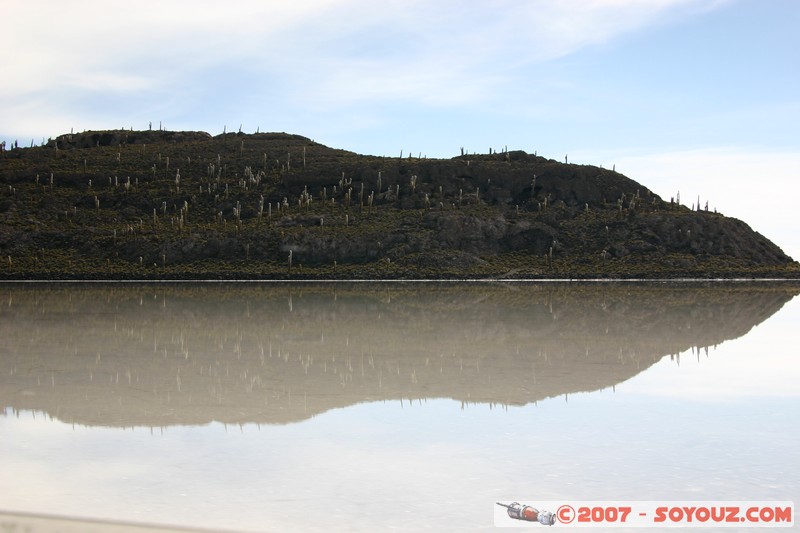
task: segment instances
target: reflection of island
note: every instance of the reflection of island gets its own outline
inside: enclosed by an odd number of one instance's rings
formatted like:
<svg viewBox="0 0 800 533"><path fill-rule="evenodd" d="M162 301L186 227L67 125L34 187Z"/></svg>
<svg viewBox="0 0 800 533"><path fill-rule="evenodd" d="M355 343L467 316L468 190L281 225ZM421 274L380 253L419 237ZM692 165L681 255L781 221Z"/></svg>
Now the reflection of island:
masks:
<svg viewBox="0 0 800 533"><path fill-rule="evenodd" d="M800 292L796 285L778 284L441 284L271 285L267 284L2 286L0 312L0 404L5 408L40 411L66 422L115 426L226 423L284 423L305 419L329 409L374 400L451 398L465 402L523 404L554 396L609 387L630 378L666 356L695 347L699 350L744 335Z"/></svg>

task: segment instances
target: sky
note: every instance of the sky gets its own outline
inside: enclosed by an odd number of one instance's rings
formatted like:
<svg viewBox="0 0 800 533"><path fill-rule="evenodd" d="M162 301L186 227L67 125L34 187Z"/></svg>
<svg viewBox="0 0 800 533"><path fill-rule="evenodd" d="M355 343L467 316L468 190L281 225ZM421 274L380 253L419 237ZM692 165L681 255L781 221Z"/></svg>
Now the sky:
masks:
<svg viewBox="0 0 800 533"><path fill-rule="evenodd" d="M71 131L127 128L146 129L150 123L172 130L281 131L303 135L329 146L375 155L423 154L432 157L453 157L464 147L470 153L514 148L556 159L614 168L668 199L678 194L687 207L697 202L744 221L800 260L800 219L796 207L800 167L800 2L793 0L496 0L492 1L418 0L185 1L155 0L111 4L104 1L4 0L0 29L0 139L26 146Z"/></svg>

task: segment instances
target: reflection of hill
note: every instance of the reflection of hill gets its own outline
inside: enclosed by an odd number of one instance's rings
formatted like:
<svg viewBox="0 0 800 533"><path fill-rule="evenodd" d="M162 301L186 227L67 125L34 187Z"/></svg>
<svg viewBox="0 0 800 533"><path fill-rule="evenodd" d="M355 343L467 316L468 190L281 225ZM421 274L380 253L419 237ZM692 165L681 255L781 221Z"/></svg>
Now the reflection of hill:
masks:
<svg viewBox="0 0 800 533"><path fill-rule="evenodd" d="M696 346L702 349L745 334L800 292L796 285L750 284L455 284L271 285L267 284L3 286L0 310L0 405L19 410L38 410L68 422L114 426L198 424L215 420L228 423L283 423L301 420L330 409L367 401L448 397L467 402L523 404L554 396L609 387L626 380L664 357Z"/></svg>

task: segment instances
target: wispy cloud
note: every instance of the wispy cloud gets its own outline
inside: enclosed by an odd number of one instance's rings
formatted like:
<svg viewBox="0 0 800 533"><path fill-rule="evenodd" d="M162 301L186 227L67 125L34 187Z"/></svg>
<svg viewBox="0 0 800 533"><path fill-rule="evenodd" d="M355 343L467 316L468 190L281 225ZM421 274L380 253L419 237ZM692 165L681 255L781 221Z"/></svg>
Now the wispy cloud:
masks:
<svg viewBox="0 0 800 533"><path fill-rule="evenodd" d="M121 122L149 108L159 109L165 93L180 93L195 85L216 87L203 101L185 100L171 114L177 121L212 119L218 100L235 93L241 102L267 98L293 105L312 105L329 111L358 104L397 102L449 107L476 104L512 87L523 69L540 62L552 60L630 32L718 5L719 0L591 0L584 2L542 0L522 3L508 0L484 3L404 1L318 0L299 2L210 2L149 1L112 5L96 0L77 3L50 1L8 3L0 25L0 48L14 51L0 57L4 81L0 89L2 121L7 133L30 135L65 127L56 119L69 111L53 112L52 106L21 115L16 112L29 99L42 97L65 106L72 102L83 103L84 122L115 114ZM101 96L108 109L85 105ZM229 79L213 79L221 71ZM126 100L135 93L135 104Z"/></svg>

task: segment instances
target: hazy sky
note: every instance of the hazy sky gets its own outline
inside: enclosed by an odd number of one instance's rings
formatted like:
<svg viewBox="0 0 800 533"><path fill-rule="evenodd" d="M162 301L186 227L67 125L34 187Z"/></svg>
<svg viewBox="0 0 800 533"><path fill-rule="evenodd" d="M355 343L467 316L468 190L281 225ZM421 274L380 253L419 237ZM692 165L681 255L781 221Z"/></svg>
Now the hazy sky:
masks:
<svg viewBox="0 0 800 533"><path fill-rule="evenodd" d="M0 24L0 138L26 145L76 129L147 128L150 122L174 130L203 130L284 131L304 135L329 146L378 155L399 155L401 150L440 158L458 155L460 148L483 153L506 146L572 162L615 167L668 199L679 191L686 206L698 201L743 220L800 259L800 217L796 213L800 157L800 4L794 0L502 0L480 2L399 0L203 1L140 1L136 2L4 0Z"/></svg>

